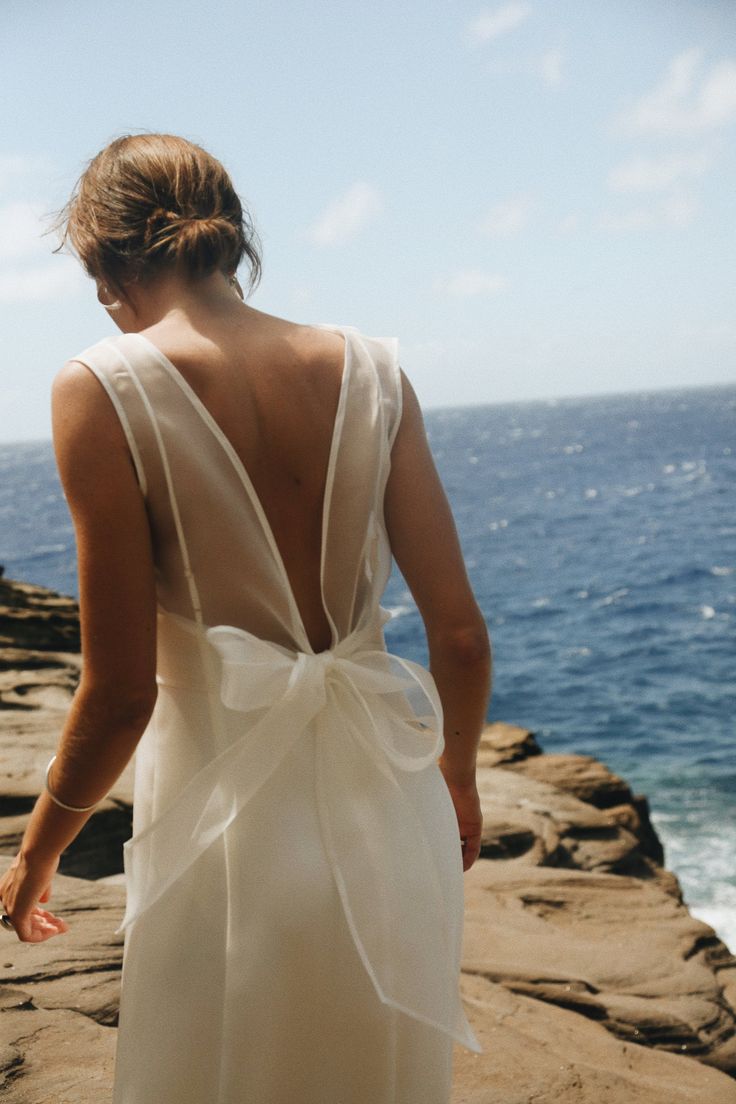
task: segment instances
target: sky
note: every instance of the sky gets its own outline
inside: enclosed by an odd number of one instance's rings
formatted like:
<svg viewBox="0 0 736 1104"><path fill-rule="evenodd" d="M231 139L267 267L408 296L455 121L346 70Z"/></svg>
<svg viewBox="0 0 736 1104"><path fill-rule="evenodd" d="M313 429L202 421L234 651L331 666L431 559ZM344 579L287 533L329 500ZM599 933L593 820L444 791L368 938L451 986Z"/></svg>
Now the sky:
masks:
<svg viewBox="0 0 736 1104"><path fill-rule="evenodd" d="M399 337L400 360L425 408L736 382L735 260L736 256L736 4L731 0L523 0L485 5L458 0L295 2L128 0L124 6L77 0L5 1L2 6L4 95L0 115L0 442L50 438L50 382L63 363L102 337L118 333L75 258L52 253L56 241L42 233L91 158L115 136L147 130L181 134L204 146L224 163L258 230L263 246L263 279L249 301L254 308L297 321L354 325L367 335Z"/></svg>

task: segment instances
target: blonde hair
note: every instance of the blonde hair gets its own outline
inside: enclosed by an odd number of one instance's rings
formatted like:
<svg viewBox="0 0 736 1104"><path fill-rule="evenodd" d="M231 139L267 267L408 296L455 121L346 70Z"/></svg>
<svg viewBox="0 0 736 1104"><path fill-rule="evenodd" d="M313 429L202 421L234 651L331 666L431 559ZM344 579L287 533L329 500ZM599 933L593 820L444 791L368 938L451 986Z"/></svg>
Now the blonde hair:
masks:
<svg viewBox="0 0 736 1104"><path fill-rule="evenodd" d="M245 256L250 266L249 290L253 290L261 278L260 242L254 226L222 164L199 145L171 134L145 133L118 137L101 150L88 164L50 229L62 235L56 253L69 244L88 274L124 294L127 283L145 282L164 270L174 269L194 278L219 270L233 276Z"/></svg>

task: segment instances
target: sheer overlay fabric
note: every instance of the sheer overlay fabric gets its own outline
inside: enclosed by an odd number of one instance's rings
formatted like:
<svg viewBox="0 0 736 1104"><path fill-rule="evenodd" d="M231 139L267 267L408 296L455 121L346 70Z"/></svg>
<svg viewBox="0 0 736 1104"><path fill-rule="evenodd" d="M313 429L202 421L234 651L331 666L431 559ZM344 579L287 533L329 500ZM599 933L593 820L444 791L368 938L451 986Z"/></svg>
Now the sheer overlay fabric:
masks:
<svg viewBox="0 0 736 1104"><path fill-rule="evenodd" d="M382 507L392 446L402 413L397 340L365 336L354 327L320 324L345 338L345 359L324 491L320 578L333 644L323 653L312 649L271 528L248 473L231 444L182 374L145 336L132 333L104 339L77 356L103 384L125 431L150 523L156 573L158 700L136 752L133 833L123 846L127 888L122 985L113 1104L449 1104L454 1041L479 1054L482 1050L465 1016L459 990L463 916L463 877L457 818L437 761L443 747L441 703L429 671L387 651L382 628L390 616L380 603L392 566Z"/></svg>

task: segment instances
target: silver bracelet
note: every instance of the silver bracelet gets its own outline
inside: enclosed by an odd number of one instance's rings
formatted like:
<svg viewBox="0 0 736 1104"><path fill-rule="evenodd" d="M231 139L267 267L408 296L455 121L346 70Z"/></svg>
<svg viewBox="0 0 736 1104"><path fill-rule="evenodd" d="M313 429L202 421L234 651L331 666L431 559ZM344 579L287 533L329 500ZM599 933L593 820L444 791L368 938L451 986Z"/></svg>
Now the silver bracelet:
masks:
<svg viewBox="0 0 736 1104"><path fill-rule="evenodd" d="M69 811L78 812L84 812L89 811L95 807L99 802L94 803L85 807L77 807L64 803L55 796L50 787L49 782L49 771L57 756L53 755L46 768L45 785L47 791L54 802L61 807Z"/></svg>

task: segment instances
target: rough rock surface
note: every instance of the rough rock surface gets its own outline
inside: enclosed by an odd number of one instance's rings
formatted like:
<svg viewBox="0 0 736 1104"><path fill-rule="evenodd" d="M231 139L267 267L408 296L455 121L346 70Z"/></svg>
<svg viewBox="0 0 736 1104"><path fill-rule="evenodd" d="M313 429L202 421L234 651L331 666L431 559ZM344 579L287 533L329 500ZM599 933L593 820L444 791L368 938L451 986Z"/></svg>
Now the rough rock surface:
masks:
<svg viewBox="0 0 736 1104"><path fill-rule="evenodd" d="M603 1025L568 1009L522 995L479 975L463 976L462 990L467 1012L485 1053L477 1056L457 1046L454 1055L454 1090L451 1104L735 1104L736 1082L723 1073L707 1067L692 1058L616 1039Z"/></svg>
<svg viewBox="0 0 736 1104"><path fill-rule="evenodd" d="M100 1104L110 1098L113 1072L123 935L114 935L124 908L124 887L56 875L48 908L67 919L70 931L40 944L23 943L0 929L0 1098L8 1104ZM4 872L11 862L10 856L0 856L0 871Z"/></svg>
<svg viewBox="0 0 736 1104"><path fill-rule="evenodd" d="M43 651L59 651L78 652L80 644L79 626L77 604L73 599L44 588L0 577L0 647L21 648Z"/></svg>
<svg viewBox="0 0 736 1104"><path fill-rule="evenodd" d="M56 749L69 704L79 680L80 668L78 611L76 601L44 588L0 578L0 854L14 854L21 840L28 816L43 785L47 762ZM59 872L91 878L115 873L121 869L122 844L130 834L134 764L130 763L107 798L101 803L70 848L62 855ZM11 645L4 644L14 632Z"/></svg>
<svg viewBox="0 0 736 1104"><path fill-rule="evenodd" d="M736 1104L736 960L707 924L690 917L676 876L663 868L663 848L650 822L647 797L633 794L626 782L590 756L545 754L529 731L499 721L486 727L480 751L478 777L484 816L481 858L465 876L466 919L462 987L468 1015L486 1053L479 1056L455 1047L455 1104ZM23 944L0 930L0 1093L5 1104L85 1104L110 1099L123 939L113 933L125 911L121 845L131 832L132 763L62 860L48 907L66 917L71 931L41 944ZM43 780L43 770L55 748L79 673L74 602L47 590L0 580L0 717L0 872L8 868Z"/></svg>

